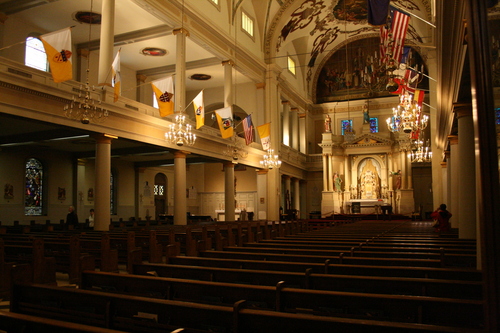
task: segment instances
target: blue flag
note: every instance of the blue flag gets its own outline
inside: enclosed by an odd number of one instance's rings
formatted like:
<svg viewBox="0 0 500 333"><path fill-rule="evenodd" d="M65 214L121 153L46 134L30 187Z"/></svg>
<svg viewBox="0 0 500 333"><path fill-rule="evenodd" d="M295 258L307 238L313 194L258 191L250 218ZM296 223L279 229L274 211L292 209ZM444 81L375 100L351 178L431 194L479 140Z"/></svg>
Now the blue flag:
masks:
<svg viewBox="0 0 500 333"><path fill-rule="evenodd" d="M386 24L389 11L389 4L390 0L368 0L368 23L376 26Z"/></svg>

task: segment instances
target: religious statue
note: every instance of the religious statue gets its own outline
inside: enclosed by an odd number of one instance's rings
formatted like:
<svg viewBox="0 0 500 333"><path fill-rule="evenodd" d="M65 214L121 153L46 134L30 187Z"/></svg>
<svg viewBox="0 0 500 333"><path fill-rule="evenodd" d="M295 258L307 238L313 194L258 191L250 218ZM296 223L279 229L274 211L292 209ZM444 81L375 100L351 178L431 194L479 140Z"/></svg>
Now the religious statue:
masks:
<svg viewBox="0 0 500 333"><path fill-rule="evenodd" d="M363 107L363 123L366 124L370 122L369 110L368 101L366 101Z"/></svg>
<svg viewBox="0 0 500 333"><path fill-rule="evenodd" d="M395 178L394 184L393 186L394 190L399 189L401 188L401 184L402 176L401 170L396 171L398 172L391 172L391 176L394 176Z"/></svg>
<svg viewBox="0 0 500 333"><path fill-rule="evenodd" d="M327 113L324 124L325 130L326 133L330 133L332 131L331 124L331 119L329 115Z"/></svg>
<svg viewBox="0 0 500 333"><path fill-rule="evenodd" d="M341 192L341 188L342 180L340 176L339 176L337 172L334 175L334 179L335 191L337 192Z"/></svg>

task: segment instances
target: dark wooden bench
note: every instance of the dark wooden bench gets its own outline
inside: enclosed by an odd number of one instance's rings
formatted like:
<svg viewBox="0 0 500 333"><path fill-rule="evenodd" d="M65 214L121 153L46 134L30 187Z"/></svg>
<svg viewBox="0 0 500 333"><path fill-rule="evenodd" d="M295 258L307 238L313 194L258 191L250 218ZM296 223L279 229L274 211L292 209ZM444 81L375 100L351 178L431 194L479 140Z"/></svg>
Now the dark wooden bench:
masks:
<svg viewBox="0 0 500 333"><path fill-rule="evenodd" d="M224 306L166 300L77 289L36 285L14 285L11 312L48 317L57 320L73 321L77 323L134 332L159 332L186 327L208 331L245 333L250 332L290 332L295 333L307 331L324 332L332 331L353 332L465 332L482 332L478 329L457 326L435 325L322 316L300 313L291 313L245 308L246 301L240 301L231 306ZM467 319L462 318L461 321L467 324ZM441 312L435 316L442 316Z"/></svg>
<svg viewBox="0 0 500 333"><path fill-rule="evenodd" d="M104 328L80 324L31 315L22 314L5 311L0 311L0 330L7 332L39 332L62 333L72 332L81 333L122 333L126 331L113 330Z"/></svg>
<svg viewBox="0 0 500 333"><path fill-rule="evenodd" d="M403 295L425 296L470 299L482 299L482 281L451 280L420 278L372 276L329 274L314 273L309 270L302 272L294 272L232 268L207 267L199 266L167 264L143 264L134 266L134 274L145 275L154 275L156 271L157 276L223 282L273 286L282 281L286 281L289 285L299 288L321 290L358 292Z"/></svg>
<svg viewBox="0 0 500 333"><path fill-rule="evenodd" d="M438 324L452 326L480 327L482 323L482 301L478 300L451 299L439 297L398 295L386 295L370 293L356 293L352 292L290 288L285 281L281 281L275 286L262 286L243 284L169 278L145 277L127 274L116 274L96 272L83 272L82 277L81 289L92 290L102 290L124 294L214 304L221 304L229 306L242 299L253 304L255 308L269 309L282 312L291 312L295 313L308 312L318 315L356 317L366 316L366 319L378 319L429 324ZM446 318L442 318L441 310L449 314ZM384 304L382 308L378 306Z"/></svg>
<svg viewBox="0 0 500 333"><path fill-rule="evenodd" d="M111 238L109 233L102 233L100 239L96 239L95 237L80 237L81 250L94 256L96 260L96 267L102 271L113 272L119 272L118 261L118 250L111 247Z"/></svg>
<svg viewBox="0 0 500 333"><path fill-rule="evenodd" d="M402 266L387 266L344 264L337 264L329 260L322 263L292 262L252 260L197 257L177 256L179 257L169 257L167 263L197 266L252 269L261 270L289 271L294 272L305 272L308 268L314 273L349 275L380 276L408 277L438 279L478 281L482 281L482 275L481 271L465 268L418 267Z"/></svg>

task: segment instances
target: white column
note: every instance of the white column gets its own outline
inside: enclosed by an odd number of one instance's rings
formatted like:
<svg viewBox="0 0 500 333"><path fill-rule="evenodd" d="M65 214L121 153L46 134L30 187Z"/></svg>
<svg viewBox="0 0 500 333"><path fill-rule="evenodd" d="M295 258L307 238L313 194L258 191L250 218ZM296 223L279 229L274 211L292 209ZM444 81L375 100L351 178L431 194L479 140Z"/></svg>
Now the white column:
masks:
<svg viewBox="0 0 500 333"><path fill-rule="evenodd" d="M175 83L174 106L176 112L183 112L186 106L185 95L185 88L186 66L186 37L189 36L189 32L183 28L173 29L173 33L176 37L176 48Z"/></svg>
<svg viewBox="0 0 500 333"><path fill-rule="evenodd" d="M110 84L111 80L111 68L114 56L113 54L114 40L114 27L115 5L115 0L102 0L101 20L100 29L99 63L98 80L99 85Z"/></svg>
<svg viewBox="0 0 500 333"><path fill-rule="evenodd" d="M183 151L175 151L174 154L174 225L187 225L187 208L186 187L186 157L188 153Z"/></svg>
<svg viewBox="0 0 500 333"><path fill-rule="evenodd" d="M231 162L224 162L225 182L225 221L236 221L235 214L235 198L234 175L234 164Z"/></svg>
<svg viewBox="0 0 500 333"><path fill-rule="evenodd" d="M306 154L307 154L307 134L306 117L306 113L304 112L305 113L300 113L298 114L299 120L299 149L301 153Z"/></svg>
<svg viewBox="0 0 500 333"><path fill-rule="evenodd" d="M328 191L334 191L333 176L334 172L333 171L333 157L334 156L330 155L328 157L328 178Z"/></svg>
<svg viewBox="0 0 500 333"><path fill-rule="evenodd" d="M476 228L476 172L475 165L474 128L472 116L472 104L455 104L454 108L458 121L458 133L459 139L458 147L460 159L459 160L458 176L459 184L458 196L459 232L459 238L477 239Z"/></svg>
<svg viewBox="0 0 500 333"><path fill-rule="evenodd" d="M233 105L233 77L232 79L233 71L233 67L234 63L230 60L227 60L222 62L222 64L224 68L224 107L228 107Z"/></svg>
<svg viewBox="0 0 500 333"><path fill-rule="evenodd" d="M288 101L282 101L282 107L283 111L282 118L282 127L283 143L286 147L291 145L290 134L290 102Z"/></svg>
<svg viewBox="0 0 500 333"><path fill-rule="evenodd" d="M327 154L323 153L322 158L323 156L323 191L327 191L329 190L328 187L328 160L329 156Z"/></svg>
<svg viewBox="0 0 500 333"><path fill-rule="evenodd" d="M294 178L293 181L293 185L294 189L293 194L293 203L292 208L297 210L298 212L297 217L300 218L300 181L298 178Z"/></svg>
<svg viewBox="0 0 500 333"><path fill-rule="evenodd" d="M460 189L459 186L459 162L460 156L458 146L459 143L458 136L454 135L449 135L448 138L450 145L450 162L451 166L450 185L450 196L451 202L447 203L448 209L454 215L450 221L454 229L459 227L458 221L460 221L459 201L458 197Z"/></svg>
<svg viewBox="0 0 500 333"><path fill-rule="evenodd" d="M261 170L263 169L257 171L257 197L258 195L257 208L258 206L257 212L256 219L260 219L265 220L268 218L267 215L267 178L268 170Z"/></svg>
<svg viewBox="0 0 500 333"><path fill-rule="evenodd" d="M84 209L85 207L85 202L87 197L85 187L85 179L86 161L82 159L78 159L77 162L77 202L76 211L78 215L80 223L84 222L89 215L89 211Z"/></svg>
<svg viewBox="0 0 500 333"><path fill-rule="evenodd" d="M297 108L293 108L292 107L290 117L291 115L291 143L291 147L296 150L299 150L299 136L298 115L298 110Z"/></svg>
<svg viewBox="0 0 500 333"><path fill-rule="evenodd" d="M292 205L291 198L291 177L287 175L284 175L283 177L285 181L285 185L284 196L285 200L284 201L284 207L283 207L285 214L287 209L291 208L291 203ZM290 207L286 205L290 204Z"/></svg>
<svg viewBox="0 0 500 333"><path fill-rule="evenodd" d="M111 138L104 136L106 135L95 135L96 141L95 177L95 190L94 194L95 202L94 206L95 214L94 229L102 231L109 230L110 218L111 215L110 210L110 187L111 165Z"/></svg>

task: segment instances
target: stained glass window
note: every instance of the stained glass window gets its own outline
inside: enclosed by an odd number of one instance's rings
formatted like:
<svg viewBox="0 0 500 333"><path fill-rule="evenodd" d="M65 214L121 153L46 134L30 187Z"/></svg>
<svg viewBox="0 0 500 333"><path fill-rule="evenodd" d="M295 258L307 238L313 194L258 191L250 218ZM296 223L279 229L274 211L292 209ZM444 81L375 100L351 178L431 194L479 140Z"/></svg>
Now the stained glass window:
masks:
<svg viewBox="0 0 500 333"><path fill-rule="evenodd" d="M378 118L370 118L370 132L373 133L378 133L379 129L378 128Z"/></svg>
<svg viewBox="0 0 500 333"><path fill-rule="evenodd" d="M113 172L111 172L110 175L110 211L111 215L114 215L116 211L115 210L115 181Z"/></svg>
<svg viewBox="0 0 500 333"><path fill-rule="evenodd" d="M344 132L347 131L352 131L352 120L342 120L341 123L341 134L344 135Z"/></svg>
<svg viewBox="0 0 500 333"><path fill-rule="evenodd" d="M163 196L164 194L164 185L154 185L154 195L159 195Z"/></svg>
<svg viewBox="0 0 500 333"><path fill-rule="evenodd" d="M42 194L43 186L43 166L39 160L31 158L26 162L25 171L25 216L37 216L42 215L42 208L43 198Z"/></svg>
<svg viewBox="0 0 500 333"><path fill-rule="evenodd" d="M496 120L496 124L499 125L500 125L500 108L496 108L495 110Z"/></svg>

